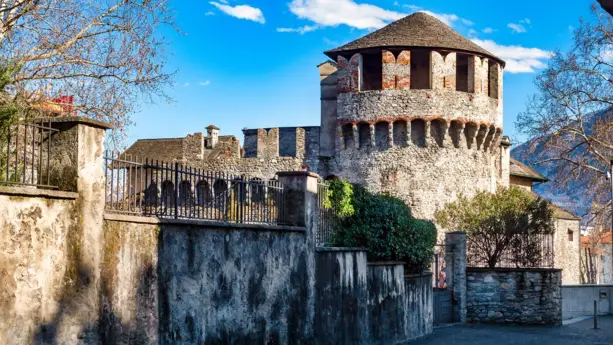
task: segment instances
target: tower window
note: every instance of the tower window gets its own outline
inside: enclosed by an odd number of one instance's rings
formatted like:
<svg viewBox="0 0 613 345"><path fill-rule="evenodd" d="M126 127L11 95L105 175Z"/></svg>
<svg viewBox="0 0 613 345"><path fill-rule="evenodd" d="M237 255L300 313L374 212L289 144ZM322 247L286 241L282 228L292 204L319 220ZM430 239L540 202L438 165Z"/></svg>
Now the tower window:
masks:
<svg viewBox="0 0 613 345"><path fill-rule="evenodd" d="M431 89L431 53L429 50L419 49L411 50L411 72L410 83L411 89Z"/></svg>
<svg viewBox="0 0 613 345"><path fill-rule="evenodd" d="M569 229L568 232L568 241L573 242L574 240L574 231L573 231Z"/></svg>
<svg viewBox="0 0 613 345"><path fill-rule="evenodd" d="M459 91L468 92L469 88L468 87L469 61L469 56L464 54L457 54L456 59L456 90Z"/></svg>
<svg viewBox="0 0 613 345"><path fill-rule="evenodd" d="M362 90L382 90L382 76L383 70L381 53L376 53L374 54L363 54L362 75Z"/></svg>

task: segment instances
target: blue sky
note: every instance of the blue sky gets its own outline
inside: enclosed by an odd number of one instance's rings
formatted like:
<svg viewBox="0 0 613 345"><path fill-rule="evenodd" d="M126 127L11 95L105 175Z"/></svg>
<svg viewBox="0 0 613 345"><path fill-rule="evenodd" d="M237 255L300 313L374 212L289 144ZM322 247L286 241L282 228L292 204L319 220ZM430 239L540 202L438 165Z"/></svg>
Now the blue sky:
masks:
<svg viewBox="0 0 613 345"><path fill-rule="evenodd" d="M128 129L127 145L140 138L179 137L204 130L207 125L214 124L221 128L222 135L233 134L242 139L242 128L319 125L320 109L318 64L326 60L323 51L334 48L364 35L396 19L417 11L426 11L437 16L458 31L507 61L504 78L504 132L517 141L522 139L516 132L514 124L517 114L524 109L526 98L534 91L533 80L537 72L546 65L549 52L556 49L567 50L571 44L572 29L578 26L581 17L590 18L590 1L518 0L513 2L449 0L398 1L394 0L248 0L186 1L172 0L171 5L176 15L177 25L183 33L164 32L171 43L167 49L170 54L169 68L177 70L175 85L166 90L173 99L173 103L143 104L141 111L133 116L134 125Z"/></svg>

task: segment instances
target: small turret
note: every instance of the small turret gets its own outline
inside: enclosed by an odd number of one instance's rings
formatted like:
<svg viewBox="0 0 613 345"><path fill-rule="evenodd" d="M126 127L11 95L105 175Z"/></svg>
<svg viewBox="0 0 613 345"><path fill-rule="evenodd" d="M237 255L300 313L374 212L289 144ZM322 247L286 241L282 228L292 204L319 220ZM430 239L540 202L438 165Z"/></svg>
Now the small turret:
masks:
<svg viewBox="0 0 613 345"><path fill-rule="evenodd" d="M210 149L214 148L218 143L219 137L219 128L213 125L208 125L210 126L206 127L208 139L207 142L207 148Z"/></svg>

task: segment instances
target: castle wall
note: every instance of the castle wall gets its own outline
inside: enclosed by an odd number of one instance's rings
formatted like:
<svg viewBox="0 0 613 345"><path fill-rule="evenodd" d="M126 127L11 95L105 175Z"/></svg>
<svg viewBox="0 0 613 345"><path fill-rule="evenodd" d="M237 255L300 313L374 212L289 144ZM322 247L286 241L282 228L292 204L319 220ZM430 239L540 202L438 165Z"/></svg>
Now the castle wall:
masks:
<svg viewBox="0 0 613 345"><path fill-rule="evenodd" d="M438 117L448 120L460 119L464 122L473 122L502 127L502 119L499 115L499 108L497 100L491 98L486 94L475 94L446 89L444 90L385 90L371 91L356 93L341 93L338 98L338 120L343 122L360 121L373 121L379 119L395 120L424 116L434 118Z"/></svg>
<svg viewBox="0 0 613 345"><path fill-rule="evenodd" d="M320 147L320 156L325 157L333 157L335 152L335 139L337 111L337 97L338 93L337 89L338 75L336 66L331 63L326 63L318 67L320 72L321 102L321 108L320 135L319 139Z"/></svg>

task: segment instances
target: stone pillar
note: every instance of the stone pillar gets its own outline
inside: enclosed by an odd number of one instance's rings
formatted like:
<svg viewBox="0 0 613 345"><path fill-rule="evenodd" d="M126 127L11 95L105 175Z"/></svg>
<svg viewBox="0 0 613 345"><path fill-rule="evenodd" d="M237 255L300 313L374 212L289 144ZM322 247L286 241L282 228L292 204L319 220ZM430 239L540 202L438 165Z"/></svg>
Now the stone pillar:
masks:
<svg viewBox="0 0 613 345"><path fill-rule="evenodd" d="M65 306L66 315L71 315L62 321L61 329L54 330L59 334L69 336L76 329L83 329L83 325L99 325L98 315L101 308L100 291L102 283L100 276L102 262L104 237L103 232L103 215L105 204L105 181L103 165L104 138L105 130L113 127L105 123L80 117L44 119L51 122L51 126L59 131L52 136L52 146L50 158L50 175L51 183L63 190L78 192L74 214L80 217L74 229L70 229L68 238L66 238L70 253L70 267L72 279L65 290L71 301ZM89 339L98 337L97 327L89 327L85 332L91 334L82 335ZM59 339L58 343L72 344L77 342Z"/></svg>
<svg viewBox="0 0 613 345"><path fill-rule="evenodd" d="M393 123L391 120L388 124L388 147L390 148L394 147L394 143L393 128Z"/></svg>
<svg viewBox="0 0 613 345"><path fill-rule="evenodd" d="M501 164L500 163L501 171L500 170L501 177L501 186L506 187L510 187L510 153L512 144L508 136L503 136L500 144L501 150L500 154Z"/></svg>
<svg viewBox="0 0 613 345"><path fill-rule="evenodd" d="M290 225L300 226L306 228L306 240L304 252L296 254L303 256L307 263L307 275L308 279L304 283L307 287L307 295L306 300L308 304L308 311L307 315L303 316L306 320L306 329L303 330L305 334L313 335L313 326L315 318L315 254L316 248L315 235L318 218L318 175L314 173L306 171L291 171L287 172L278 172L277 175L280 182L287 193L285 199L285 209L287 212L285 216L286 223Z"/></svg>
<svg viewBox="0 0 613 345"><path fill-rule="evenodd" d="M445 260L446 266L447 288L451 290L453 294L453 308L454 314L452 319L456 322L466 323L466 269L467 265L466 232L449 232L445 234Z"/></svg>

